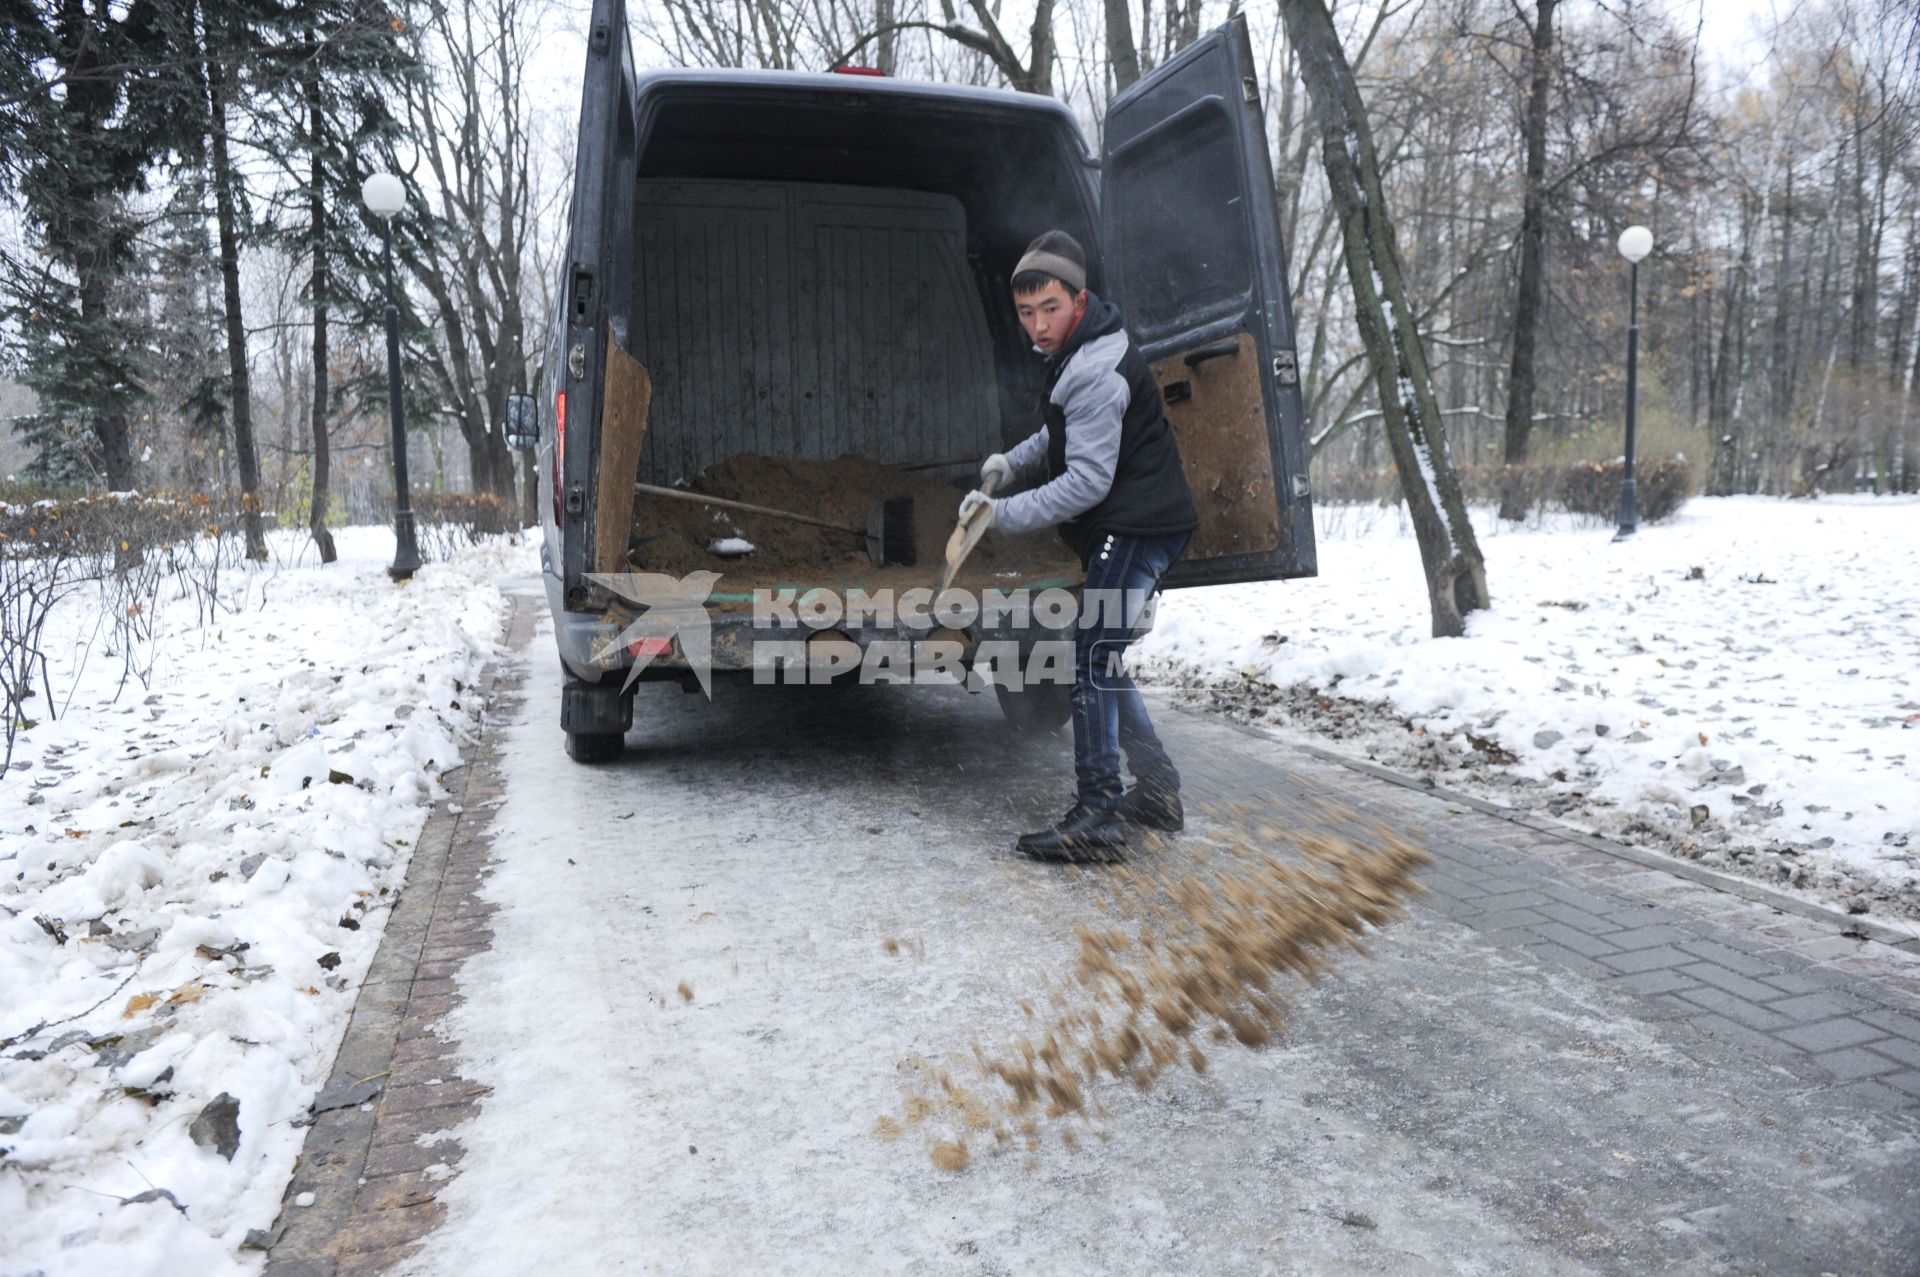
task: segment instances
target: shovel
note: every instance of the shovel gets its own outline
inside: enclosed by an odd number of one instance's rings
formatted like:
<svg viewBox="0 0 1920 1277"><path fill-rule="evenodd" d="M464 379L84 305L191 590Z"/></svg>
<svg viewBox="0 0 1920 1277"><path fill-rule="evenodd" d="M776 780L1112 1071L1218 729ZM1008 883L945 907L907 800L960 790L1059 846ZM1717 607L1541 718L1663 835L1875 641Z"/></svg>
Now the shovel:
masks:
<svg viewBox="0 0 1920 1277"><path fill-rule="evenodd" d="M945 549L945 569L939 589L940 593L949 588L959 569L987 530L989 515L989 507L981 506L972 511L965 519L960 521L950 536ZM984 479L980 490L991 497L999 485L1000 472L996 471Z"/></svg>

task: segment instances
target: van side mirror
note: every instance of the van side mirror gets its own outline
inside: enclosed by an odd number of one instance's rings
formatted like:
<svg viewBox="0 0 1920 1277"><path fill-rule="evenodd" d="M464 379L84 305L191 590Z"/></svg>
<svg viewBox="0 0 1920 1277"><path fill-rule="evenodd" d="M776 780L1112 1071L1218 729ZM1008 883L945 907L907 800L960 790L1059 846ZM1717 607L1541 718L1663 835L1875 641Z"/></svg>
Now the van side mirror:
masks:
<svg viewBox="0 0 1920 1277"><path fill-rule="evenodd" d="M506 415L504 432L507 445L512 449L520 451L530 451L537 446L539 439L539 426L535 398L527 394L508 394L505 401Z"/></svg>

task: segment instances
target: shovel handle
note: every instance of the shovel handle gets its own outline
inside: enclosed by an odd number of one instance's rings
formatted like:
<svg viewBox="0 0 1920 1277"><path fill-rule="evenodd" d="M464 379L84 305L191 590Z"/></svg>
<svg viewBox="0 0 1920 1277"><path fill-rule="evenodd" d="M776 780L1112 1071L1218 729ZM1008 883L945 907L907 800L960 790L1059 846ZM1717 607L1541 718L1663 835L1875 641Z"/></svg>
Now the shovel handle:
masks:
<svg viewBox="0 0 1920 1277"><path fill-rule="evenodd" d="M691 502L825 528L853 535L865 536L865 529L852 527L802 514L731 499L711 496L667 487L635 483L636 492Z"/></svg>

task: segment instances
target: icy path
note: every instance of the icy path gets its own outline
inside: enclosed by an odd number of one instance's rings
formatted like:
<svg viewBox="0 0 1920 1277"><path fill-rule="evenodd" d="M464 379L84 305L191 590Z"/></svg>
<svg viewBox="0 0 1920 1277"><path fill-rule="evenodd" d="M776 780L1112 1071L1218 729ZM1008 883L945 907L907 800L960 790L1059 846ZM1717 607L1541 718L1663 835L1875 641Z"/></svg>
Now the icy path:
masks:
<svg viewBox="0 0 1920 1277"><path fill-rule="evenodd" d="M1099 908L1097 879L1013 859L1007 844L1067 791L1066 744L1009 738L991 702L931 689L871 688L827 699L721 685L713 703L665 687L643 689L623 762L589 770L563 758L545 626L533 637L523 722L487 738L514 763L492 828L491 945L458 973L463 1002L444 1023L459 1075L490 1087L479 1115L441 1148L455 1174L420 1186L448 1207L448 1220L397 1273L487 1277L555 1270L601 1273L1421 1273L1699 1270L1729 1254L1855 1257L1869 1271L1901 1243L1897 1201L1911 1201L1914 1140L1756 1060L1729 1056L1682 1025L1710 1065L1682 1053L1627 1000L1425 912L1391 927L1319 988L1299 989L1288 1038L1264 1052L1219 1046L1204 1077L1175 1069L1150 1091L1106 1085L1100 1121L1042 1123L1033 1148L971 1133L972 1163L958 1174L934 1168L929 1141L958 1134L903 1107L923 1064L945 1065L965 1085L970 1043L998 1046L1027 1027L1019 1004L1070 963L1074 926L1125 924ZM1217 722L1169 712L1162 723L1197 803L1269 802L1282 819L1319 785L1364 783ZM1443 821L1443 804L1376 785L1417 824ZM1162 863L1189 866L1201 839L1190 834Z"/></svg>
<svg viewBox="0 0 1920 1277"><path fill-rule="evenodd" d="M1389 511L1324 511L1318 579L1170 593L1140 656L1156 681L1280 730L1299 732L1509 804L1534 807L1584 828L1868 906L1876 915L1920 913L1920 555L1920 501L1835 497L1815 502L1696 498L1671 523L1644 526L1631 542L1612 544L1608 529L1482 530L1494 608L1472 618L1465 639L1431 640L1417 549Z"/></svg>
<svg viewBox="0 0 1920 1277"><path fill-rule="evenodd" d="M67 710L29 730L0 791L0 1241L0 1273L208 1276L257 1270L258 1256L241 1248L249 1230L271 1225L304 1134L298 1123L329 1069L349 1011L442 772L455 765L480 708L463 695L495 648L504 603L492 578L534 566L527 545L483 544L396 587L385 575L392 533L376 527L341 531L335 565L229 572L222 581L239 607L199 634L190 600L167 601L157 628L162 646L151 693L131 681L115 700L118 663L87 640L93 622L80 595L55 614L54 691L75 690ZM212 1114L195 1140L195 1121L222 1094L238 1105L231 1127ZM300 538L286 537L275 549L293 556Z"/></svg>

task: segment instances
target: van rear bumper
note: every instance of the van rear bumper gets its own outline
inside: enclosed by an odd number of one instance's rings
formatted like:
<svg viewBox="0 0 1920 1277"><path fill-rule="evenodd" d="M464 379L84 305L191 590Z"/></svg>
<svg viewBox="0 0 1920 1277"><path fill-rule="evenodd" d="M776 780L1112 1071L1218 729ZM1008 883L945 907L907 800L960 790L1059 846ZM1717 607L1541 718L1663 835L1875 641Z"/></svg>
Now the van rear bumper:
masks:
<svg viewBox="0 0 1920 1277"><path fill-rule="evenodd" d="M617 602L599 612L567 612L559 576L543 573L561 662L570 678L589 684L622 683L634 665L642 664L637 680L685 679L693 675L703 639L707 666L714 672L745 672L767 681L786 681L793 666L809 661L809 645L850 642L859 649L859 664L867 674L883 668L896 681L957 663L964 671L987 659L997 671L1014 661L1025 671L1039 658L1056 662L1060 678L1071 682L1071 649L1075 628L1071 615L1055 626L1031 616L1025 624L979 624L952 630L922 617L911 623L901 618L863 618L860 624L841 623L821 628L773 623L747 612L707 610L704 635L696 624L676 633L657 633L643 623L645 613ZM1139 629L1142 634L1151 623L1150 611ZM816 652L813 659L836 659Z"/></svg>

